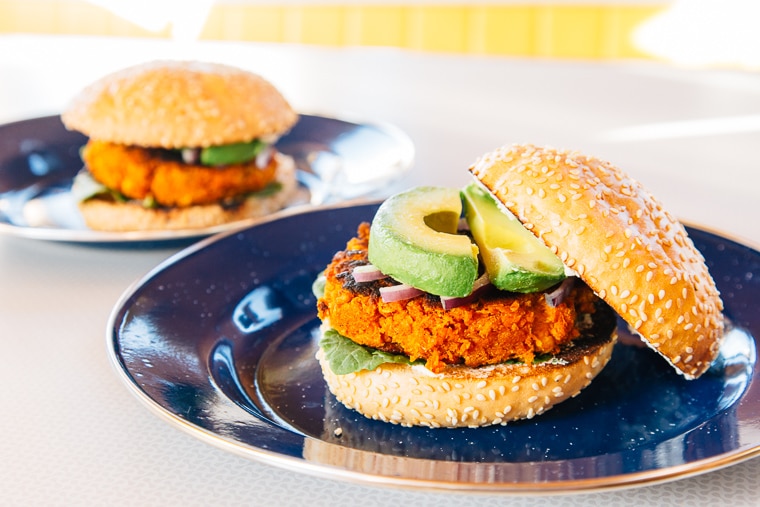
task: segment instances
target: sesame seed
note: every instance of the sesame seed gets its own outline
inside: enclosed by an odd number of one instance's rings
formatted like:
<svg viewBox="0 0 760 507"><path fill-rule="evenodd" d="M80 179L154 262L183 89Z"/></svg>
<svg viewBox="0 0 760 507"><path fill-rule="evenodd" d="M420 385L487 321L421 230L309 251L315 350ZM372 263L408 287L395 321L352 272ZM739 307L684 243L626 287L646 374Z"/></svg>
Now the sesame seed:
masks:
<svg viewBox="0 0 760 507"><path fill-rule="evenodd" d="M538 398L539 397L535 395L528 398L528 402L531 403L535 402Z"/></svg>

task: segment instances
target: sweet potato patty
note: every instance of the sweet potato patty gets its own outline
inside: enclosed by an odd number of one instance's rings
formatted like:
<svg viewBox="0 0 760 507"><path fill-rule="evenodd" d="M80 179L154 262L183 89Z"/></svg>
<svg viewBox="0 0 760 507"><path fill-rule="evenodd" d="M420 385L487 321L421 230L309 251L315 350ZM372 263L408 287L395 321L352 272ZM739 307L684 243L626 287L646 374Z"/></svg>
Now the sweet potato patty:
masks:
<svg viewBox="0 0 760 507"><path fill-rule="evenodd" d="M151 196L159 205L183 207L200 204L210 204L262 189L275 179L277 161L273 156L266 167L260 169L252 162L215 167L186 164L178 158L169 156L167 150L144 148L90 140L82 152L82 157L93 177L102 184L132 199L141 200Z"/></svg>
<svg viewBox="0 0 760 507"><path fill-rule="evenodd" d="M578 281L568 296L556 307L549 305L543 293L519 294L495 290L487 291L474 303L445 310L436 296L423 295L405 301L386 303L379 297L379 288L396 283L389 279L366 283L356 283L351 273L356 266L367 264L367 249L369 234L369 223L359 225L358 236L348 242L346 250L337 253L325 271L326 283L324 294L318 301L318 316L334 329L357 343L389 352L407 354L412 360L425 359L428 370L439 371L447 364L462 364L475 367L515 360L530 362L539 354L556 354L562 345L581 335L575 323L584 314L593 314L597 298L586 285Z"/></svg>

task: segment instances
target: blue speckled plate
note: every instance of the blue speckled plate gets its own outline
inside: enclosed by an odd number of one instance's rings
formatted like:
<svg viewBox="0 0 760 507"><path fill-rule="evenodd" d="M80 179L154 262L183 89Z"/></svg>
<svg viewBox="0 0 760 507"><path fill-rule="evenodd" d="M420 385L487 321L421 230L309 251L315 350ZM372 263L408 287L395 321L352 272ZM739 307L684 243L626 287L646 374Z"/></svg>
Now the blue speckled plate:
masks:
<svg viewBox="0 0 760 507"><path fill-rule="evenodd" d="M726 314L734 322L718 360L707 374L695 381L685 381L649 349L638 346L623 325L611 362L587 390L539 417L505 426L474 429L445 429L405 428L367 419L341 406L327 391L314 356L318 322L310 286L315 277L355 231L359 221L372 219L377 203L294 213L236 232L210 238L172 257L128 290L113 311L107 332L110 356L128 387L156 413L207 442L265 463L317 475L369 484L448 490L538 494L612 489L671 480L710 471L760 454L760 381L755 377L757 338L760 334L760 252L705 230L689 228L690 234L705 257L724 297Z"/></svg>
<svg viewBox="0 0 760 507"><path fill-rule="evenodd" d="M83 134L66 130L58 115L31 119L0 125L0 233L41 240L92 243L124 243L159 242L193 239L247 226L259 220L255 218L205 228L173 230L113 232L92 230L85 225L70 191L73 178L83 165L78 152L88 139ZM381 123L372 123L315 115L301 114L298 123L277 142L278 151L294 157L298 178L308 199L298 199L292 206L315 205L345 201L368 196L381 197L382 188L404 176L412 166L415 154L414 146L406 134L394 126Z"/></svg>

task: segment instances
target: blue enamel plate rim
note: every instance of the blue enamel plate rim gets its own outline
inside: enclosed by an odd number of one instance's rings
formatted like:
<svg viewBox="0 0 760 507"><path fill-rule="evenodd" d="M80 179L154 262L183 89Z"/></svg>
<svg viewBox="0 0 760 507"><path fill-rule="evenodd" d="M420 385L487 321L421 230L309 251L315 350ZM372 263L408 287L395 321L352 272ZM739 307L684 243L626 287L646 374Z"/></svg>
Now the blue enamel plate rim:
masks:
<svg viewBox="0 0 760 507"><path fill-rule="evenodd" d="M288 438L303 444L303 448L316 446L326 453L339 453L341 463L377 462L377 471L358 470L318 457L307 458L274 451L219 434L185 420L169 411L140 387L119 356L119 318L131 298L161 272L209 246L241 231L235 229L205 239L177 253L160 264L126 289L115 305L109 318L106 333L108 356L113 367L130 392L155 415L177 428L215 447L258 462L317 477L339 480L362 485L383 486L415 490L538 496L583 493L624 489L648 485L653 485L691 477L739 463L760 455L760 441L724 453L674 466L606 476L556 481L534 482L529 480L512 482L491 482L482 479L490 474L499 475L500 468L516 467L525 472L532 463L475 463L440 461L393 456L326 443L316 438L278 427L274 431L289 432ZM303 214L378 204L381 201L346 202L308 210L292 209L266 219L250 227L255 228L272 221L283 220ZM413 474L405 475L404 471L432 465L436 470L434 477L420 477ZM757 251L755 247L716 232L690 224L685 224ZM389 469L398 471L391 475L381 472Z"/></svg>
<svg viewBox="0 0 760 507"><path fill-rule="evenodd" d="M261 218L251 218L205 228L191 229L136 231L125 231L121 232L48 226L29 226L16 224L2 219L2 193L0 193L0 233L25 239L90 244L120 244L159 243L186 240L197 240L230 231L244 229L261 221ZM399 126L386 122L363 119L358 116L311 112L301 112L300 115L311 120L322 120L347 123L357 128L371 128L385 135L395 143L399 156L396 166L397 170L391 181L401 178L412 168L416 155L415 147L410 137ZM59 115L52 115L26 119L0 125L0 129L15 129L34 124L50 128L52 123L58 119ZM320 207L307 203L299 203L285 209L296 209L301 208L310 209ZM68 183L72 178L56 180L55 184ZM44 183L40 190L51 188L54 184ZM25 191L26 187L14 190ZM282 212L278 210L273 216ZM0 177L4 176L0 169Z"/></svg>

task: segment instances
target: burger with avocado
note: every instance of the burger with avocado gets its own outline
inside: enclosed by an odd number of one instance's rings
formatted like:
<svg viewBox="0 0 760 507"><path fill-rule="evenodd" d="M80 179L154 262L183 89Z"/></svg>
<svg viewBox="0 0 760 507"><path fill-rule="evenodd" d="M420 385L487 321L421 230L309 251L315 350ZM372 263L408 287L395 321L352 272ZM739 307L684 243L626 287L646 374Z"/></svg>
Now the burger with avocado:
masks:
<svg viewBox="0 0 760 507"><path fill-rule="evenodd" d="M117 231L206 228L273 212L287 205L295 196L297 187L293 160L277 151L273 144L297 122L298 116L275 87L258 75L229 66L202 62L156 61L121 70L94 82L75 97L62 115L64 126L86 134L90 139L81 151L85 167L75 178L72 190L88 227L99 230Z"/></svg>
<svg viewBox="0 0 760 507"><path fill-rule="evenodd" d="M611 164L579 153L525 145L512 145L487 154L469 168L475 180L465 188L419 187L394 195L381 204L371 224L362 223L344 251L338 252L315 284L322 335L317 356L329 389L338 400L368 417L407 426L478 427L534 417L578 393L594 379L610 359L615 342L618 315L681 374L691 380L705 372L717 354L723 335L722 301L702 257L683 228L640 184Z"/></svg>

